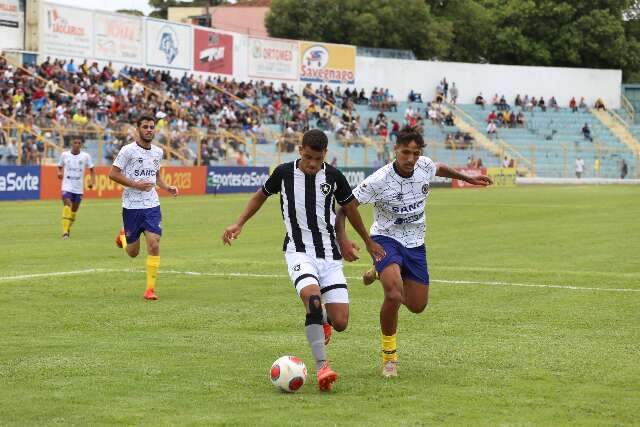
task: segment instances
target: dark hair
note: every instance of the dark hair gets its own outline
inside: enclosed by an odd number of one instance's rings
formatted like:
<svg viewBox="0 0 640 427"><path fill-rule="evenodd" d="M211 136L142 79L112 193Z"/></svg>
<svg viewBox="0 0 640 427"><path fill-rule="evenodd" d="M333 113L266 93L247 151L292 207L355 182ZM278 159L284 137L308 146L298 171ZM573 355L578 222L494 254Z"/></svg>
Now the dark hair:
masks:
<svg viewBox="0 0 640 427"><path fill-rule="evenodd" d="M82 143L84 143L84 136L80 134L73 134L70 139L71 141L72 142L76 140L78 140Z"/></svg>
<svg viewBox="0 0 640 427"><path fill-rule="evenodd" d="M417 144L419 148L424 148L425 144L424 140L421 134L417 130L416 128L409 126L404 126L400 131L396 143L397 145L408 144L413 141Z"/></svg>
<svg viewBox="0 0 640 427"><path fill-rule="evenodd" d="M144 121L152 121L155 125L156 120L155 119L152 115L147 114L143 114L139 116L136 121L136 127L139 127L142 123Z"/></svg>
<svg viewBox="0 0 640 427"><path fill-rule="evenodd" d="M318 129L312 129L304 133L302 140L302 146L306 146L315 151L321 152L327 149L328 143L328 139L325 133Z"/></svg>

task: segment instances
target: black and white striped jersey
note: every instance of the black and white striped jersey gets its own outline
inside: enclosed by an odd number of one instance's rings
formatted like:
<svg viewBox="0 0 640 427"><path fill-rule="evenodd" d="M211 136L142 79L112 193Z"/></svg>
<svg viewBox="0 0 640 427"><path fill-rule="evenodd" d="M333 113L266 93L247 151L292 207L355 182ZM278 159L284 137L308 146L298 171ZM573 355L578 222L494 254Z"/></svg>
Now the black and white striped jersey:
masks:
<svg viewBox="0 0 640 427"><path fill-rule="evenodd" d="M262 188L263 193L267 196L280 193L280 202L283 218L287 233L285 237L283 250L290 252L305 252L309 255L317 258L338 260L343 259L336 241L335 224L335 208L334 199L341 205L345 205L354 199L351 188L343 174L337 169L325 163L320 171L315 175L307 175L298 168L299 159L295 161L282 164L277 166Z"/></svg>

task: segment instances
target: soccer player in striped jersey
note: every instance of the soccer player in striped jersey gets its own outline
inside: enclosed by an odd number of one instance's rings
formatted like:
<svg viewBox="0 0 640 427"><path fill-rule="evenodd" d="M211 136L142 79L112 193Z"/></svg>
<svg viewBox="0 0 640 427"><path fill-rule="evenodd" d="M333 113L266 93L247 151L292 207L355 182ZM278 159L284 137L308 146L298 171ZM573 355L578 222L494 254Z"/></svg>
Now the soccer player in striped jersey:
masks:
<svg viewBox="0 0 640 427"><path fill-rule="evenodd" d="M71 150L62 152L57 165L57 177L62 180L61 191L62 191L63 211L62 217L63 231L62 238L67 240L70 236L70 230L75 220L83 196L84 184L84 173L86 168L89 168L91 174L88 185L89 190L94 187L96 179L95 166L89 153L81 151L82 137L73 137L71 144Z"/></svg>
<svg viewBox="0 0 640 427"><path fill-rule="evenodd" d="M349 313L347 284L343 271L342 256L348 261L357 260L357 247L348 241L339 241L335 227L335 212L334 199L343 208L346 216L365 243L368 251L374 259L381 259L384 255L382 247L371 239L355 206L355 199L344 175L337 169L324 162L328 143L327 136L321 131L316 129L305 132L299 150L300 158L295 161L278 165L261 189L254 194L235 223L226 228L222 236L223 244L229 244L238 237L247 221L261 208L269 196L280 192L280 203L286 231L283 249L291 280L306 309L305 333L316 362L318 386L321 391L330 391L338 375L329 367L325 346L330 338L331 326L337 331L343 331L347 326Z"/></svg>
<svg viewBox="0 0 640 427"><path fill-rule="evenodd" d="M422 313L428 304L429 277L424 240L426 224L425 217L425 206L429 191L429 183L436 176L458 179L475 185L486 186L493 182L486 176L468 176L460 173L442 163L435 163L429 158L421 155L424 144L422 136L411 128L405 128L400 134L394 147L396 158L394 162L382 167L364 180L354 191L356 205L374 204L374 222L370 231L373 240L383 246L387 256L380 260L374 260L374 268L363 275L364 284L369 285L377 278L381 280L384 291L384 298L380 313L380 321L382 336L383 376L388 377L397 376L397 348L396 339L399 308L403 303L411 313ZM343 233L345 212L339 210L337 214L337 228Z"/></svg>
<svg viewBox="0 0 640 427"><path fill-rule="evenodd" d="M156 281L160 263L159 245L162 233L161 222L162 217L159 198L156 190L156 186L167 191L175 197L179 194L177 187L166 184L162 178L160 172L161 162L163 158L163 149L151 144L155 136L155 120L152 116L142 115L136 122L137 130L134 142L124 146L120 151L114 161L109 174L110 179L124 186L122 206L122 214L124 227L116 238L116 246L123 248L130 257L136 257L140 249L140 235L144 233L147 248L146 271L147 281L146 290L143 296L145 300L158 300L155 293Z"/></svg>

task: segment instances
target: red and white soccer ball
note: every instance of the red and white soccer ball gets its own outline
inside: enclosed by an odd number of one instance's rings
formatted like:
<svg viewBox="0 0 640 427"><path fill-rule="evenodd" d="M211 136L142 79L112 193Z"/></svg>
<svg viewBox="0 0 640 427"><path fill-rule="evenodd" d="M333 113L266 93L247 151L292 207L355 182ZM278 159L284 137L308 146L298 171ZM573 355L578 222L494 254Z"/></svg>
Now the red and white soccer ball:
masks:
<svg viewBox="0 0 640 427"><path fill-rule="evenodd" d="M272 364L270 372L270 378L273 385L285 392L293 393L299 390L305 383L307 374L307 369L303 361L297 357L293 356L282 356Z"/></svg>

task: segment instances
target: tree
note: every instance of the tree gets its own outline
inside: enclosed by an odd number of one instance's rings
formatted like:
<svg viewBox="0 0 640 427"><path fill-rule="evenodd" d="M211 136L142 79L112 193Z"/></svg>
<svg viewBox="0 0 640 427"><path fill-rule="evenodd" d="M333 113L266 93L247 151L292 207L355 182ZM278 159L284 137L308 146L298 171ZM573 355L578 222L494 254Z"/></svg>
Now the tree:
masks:
<svg viewBox="0 0 640 427"><path fill-rule="evenodd" d="M351 44L372 47L412 50L419 58L437 58L447 53L451 43L450 25L446 22L440 22L436 20L423 0L273 0L270 11L267 15L265 22L269 34L274 37Z"/></svg>
<svg viewBox="0 0 640 427"><path fill-rule="evenodd" d="M136 16L144 16L144 13L138 10L134 9L120 9L116 10L117 13L126 14Z"/></svg>

